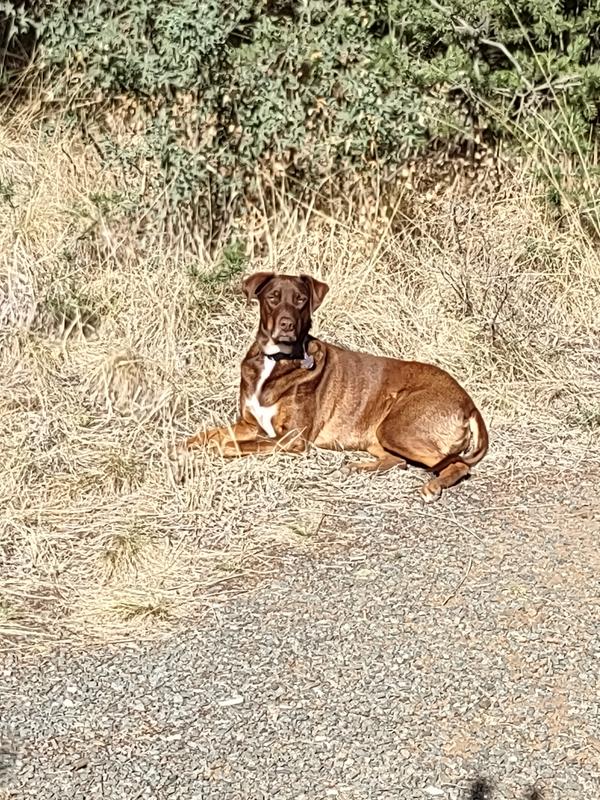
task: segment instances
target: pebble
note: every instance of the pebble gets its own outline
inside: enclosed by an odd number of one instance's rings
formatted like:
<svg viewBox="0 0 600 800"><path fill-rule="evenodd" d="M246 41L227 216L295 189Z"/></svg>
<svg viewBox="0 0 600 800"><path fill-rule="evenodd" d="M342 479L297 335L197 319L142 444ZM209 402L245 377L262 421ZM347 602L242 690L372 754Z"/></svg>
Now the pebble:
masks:
<svg viewBox="0 0 600 800"><path fill-rule="evenodd" d="M218 705L222 707L227 707L234 706L242 704L244 700L243 696L239 695L235 695L218 701Z"/></svg>

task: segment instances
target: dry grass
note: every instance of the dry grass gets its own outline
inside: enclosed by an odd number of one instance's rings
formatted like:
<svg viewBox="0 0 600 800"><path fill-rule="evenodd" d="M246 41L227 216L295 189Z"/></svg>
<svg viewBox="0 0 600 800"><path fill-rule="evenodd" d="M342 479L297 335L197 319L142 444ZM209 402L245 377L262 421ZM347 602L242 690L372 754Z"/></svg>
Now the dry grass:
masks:
<svg viewBox="0 0 600 800"><path fill-rule="evenodd" d="M219 279L222 262L196 258L172 248L161 232L141 243L104 215L115 187L79 144L4 128L0 133L0 436L0 541L3 577L0 590L0 632L15 641L46 641L55 637L116 638L166 630L191 613L208 608L223 590L240 591L248 579L269 573L281 547L305 549L321 539L323 514L344 517L344 506L330 499L338 494L418 508L415 488L423 478L413 473L393 475L385 481L358 476L342 480L339 470L345 456L331 453L222 463L212 455L199 454L183 487L174 485L166 451L176 437L202 424L229 419L236 409L238 361L252 338L256 310L244 306L236 282ZM315 324L320 335L350 347L436 362L448 368L469 388L496 432L505 425L542 427L548 431L591 430L599 425L600 258L576 222L551 220L524 177L516 175L499 196L475 200L457 190L431 203L392 236L383 223L366 226L316 217L301 225L292 217L270 225L268 256L247 262L245 269L307 270L328 281L333 289Z"/></svg>

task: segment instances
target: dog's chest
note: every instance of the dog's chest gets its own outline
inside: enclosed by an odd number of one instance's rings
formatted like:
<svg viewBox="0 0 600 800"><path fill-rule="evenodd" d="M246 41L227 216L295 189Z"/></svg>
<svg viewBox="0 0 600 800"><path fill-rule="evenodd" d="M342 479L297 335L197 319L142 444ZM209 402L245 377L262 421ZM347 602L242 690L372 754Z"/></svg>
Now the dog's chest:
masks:
<svg viewBox="0 0 600 800"><path fill-rule="evenodd" d="M257 382L252 395L246 398L246 407L254 417L260 426L271 439L277 436L273 426L273 419L277 411L277 405L266 406L261 404L260 397L263 387L273 371L277 362L270 358L264 357L262 370L258 377Z"/></svg>

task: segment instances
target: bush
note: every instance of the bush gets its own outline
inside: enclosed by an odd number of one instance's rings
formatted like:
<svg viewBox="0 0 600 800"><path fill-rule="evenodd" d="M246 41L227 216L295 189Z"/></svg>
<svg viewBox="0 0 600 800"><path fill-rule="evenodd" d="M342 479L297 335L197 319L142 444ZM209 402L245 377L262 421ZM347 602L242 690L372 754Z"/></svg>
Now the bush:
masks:
<svg viewBox="0 0 600 800"><path fill-rule="evenodd" d="M169 214L178 208L181 218L214 234L247 203L265 203L265 186L301 197L321 191L333 175L338 189L352 176L375 171L381 180L391 179L405 159L438 147L476 155L479 148L508 138L537 146L548 128L559 151L580 153L588 147L600 112L600 0L461 0L239 0L236 4L211 0L98 0L94 3L57 1L30 5L26 21L20 4L20 26L34 25L38 33L38 65L47 77L51 102L87 123L100 122L104 134L96 140L107 158L119 161L128 182L141 171L145 174L143 201L165 195ZM125 131L144 135L114 138Z"/></svg>

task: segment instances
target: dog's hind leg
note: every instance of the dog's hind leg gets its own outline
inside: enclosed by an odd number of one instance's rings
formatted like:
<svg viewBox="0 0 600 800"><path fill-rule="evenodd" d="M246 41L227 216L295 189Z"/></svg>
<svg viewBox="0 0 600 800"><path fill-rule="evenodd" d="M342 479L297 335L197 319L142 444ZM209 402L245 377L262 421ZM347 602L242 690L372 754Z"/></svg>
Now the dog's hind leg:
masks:
<svg viewBox="0 0 600 800"><path fill-rule="evenodd" d="M407 466L406 461L399 456L386 450L378 444L368 447L366 451L377 458L373 461L355 461L349 462L346 466L347 471L369 471L384 472L395 467L405 470Z"/></svg>
<svg viewBox="0 0 600 800"><path fill-rule="evenodd" d="M443 489L449 488L457 483L463 478L470 474L470 470L469 466L461 461L457 461L450 464L441 470L438 475L423 485L420 491L422 497L425 502L431 502L439 498Z"/></svg>
<svg viewBox="0 0 600 800"><path fill-rule="evenodd" d="M431 423L419 413L411 420L410 410L401 407L396 409L381 424L377 432L378 439L384 448L405 458L412 462L422 464L438 474L424 485L420 491L424 502L431 502L439 498L443 490L452 486L470 473L469 465L461 460L460 455L465 445L463 428L452 420L452 435L444 437L432 435L428 428ZM442 438L448 438L448 447L445 453L438 442Z"/></svg>

